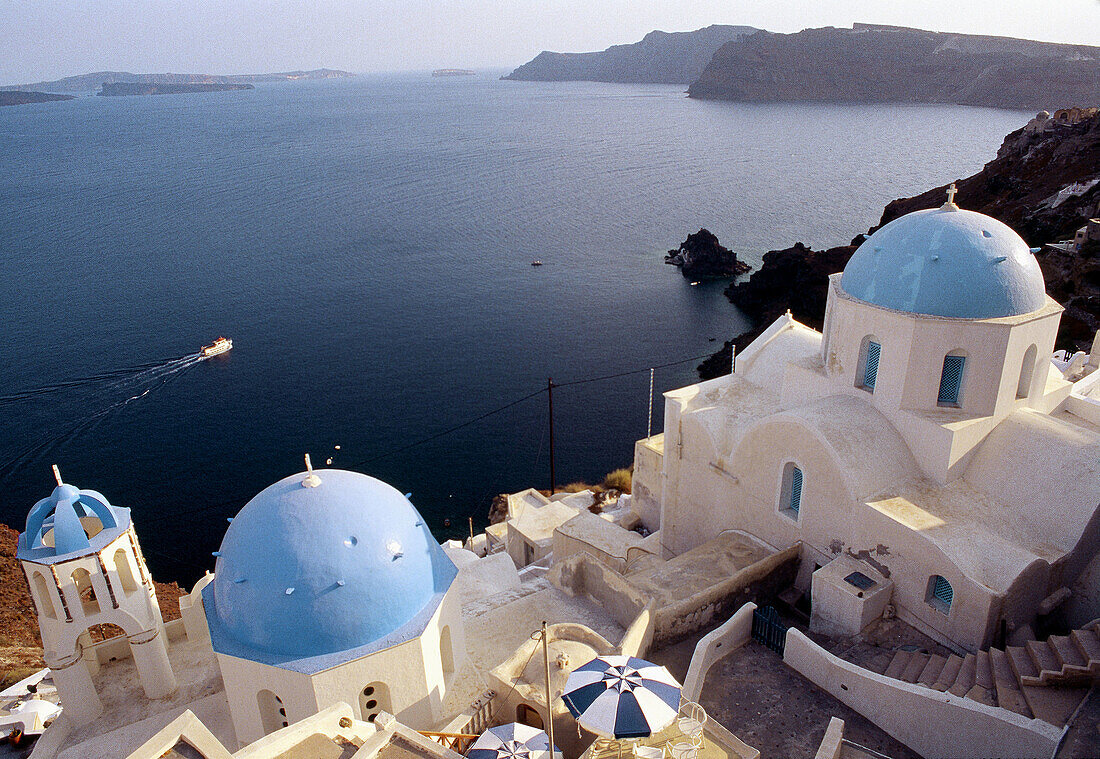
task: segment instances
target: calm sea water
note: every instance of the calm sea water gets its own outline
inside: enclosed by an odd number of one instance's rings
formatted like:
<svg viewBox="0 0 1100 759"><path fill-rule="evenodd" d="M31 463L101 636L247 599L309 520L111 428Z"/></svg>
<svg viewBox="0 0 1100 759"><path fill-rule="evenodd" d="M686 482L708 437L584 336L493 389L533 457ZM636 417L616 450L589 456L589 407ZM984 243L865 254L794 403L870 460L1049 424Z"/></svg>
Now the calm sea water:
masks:
<svg viewBox="0 0 1100 759"><path fill-rule="evenodd" d="M460 79L409 75L259 86L253 91L169 97L97 98L0 109L0 520L19 527L29 507L52 489L51 463L59 464L66 480L131 508L151 566L161 577L191 580L209 566L229 517L261 488L302 468L302 453L367 472L410 492L439 537L461 533L470 514L480 526L494 493L549 484L545 393L423 444L409 446L556 383L614 374L703 355L748 325L715 282L693 287L660 256L703 225L755 266L764 251L800 240L815 246L839 245L877 221L884 203L975 172L1031 114L960 107L748 105L691 101L676 87L501 82L489 74ZM554 391L558 482L595 478L632 460L632 443L646 432L648 371ZM232 353L203 363L181 359L222 333L235 340ZM657 392L693 381L695 360L656 371Z"/></svg>

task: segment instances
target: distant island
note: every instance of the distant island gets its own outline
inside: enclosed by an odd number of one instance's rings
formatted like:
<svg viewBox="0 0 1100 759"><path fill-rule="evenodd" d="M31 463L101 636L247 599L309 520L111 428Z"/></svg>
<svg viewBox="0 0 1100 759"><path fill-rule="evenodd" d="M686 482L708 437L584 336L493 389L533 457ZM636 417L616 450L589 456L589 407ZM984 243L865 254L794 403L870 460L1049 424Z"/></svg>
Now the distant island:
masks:
<svg viewBox="0 0 1100 759"><path fill-rule="evenodd" d="M722 46L689 89L690 97L748 102L781 102L940 103L1018 109L1036 109L1100 103L1100 48L1082 45L1059 44L1001 37L934 32L891 26L856 24L852 29L828 28L808 29L791 35L765 32L742 36Z"/></svg>
<svg viewBox="0 0 1100 759"><path fill-rule="evenodd" d="M637 43L613 46L601 52L563 53L545 51L502 78L508 80L541 81L591 81L633 83L659 83L688 85L698 78L716 51L724 44L760 30L747 26L714 25L694 31L669 33L654 30Z"/></svg>
<svg viewBox="0 0 1100 759"><path fill-rule="evenodd" d="M90 93L99 90L103 85L120 83L165 85L170 84L218 84L271 82L327 79L353 77L349 72L322 68L308 71L295 71L261 74L216 75L202 74L137 74L126 72L100 71L30 84L0 86L0 91L36 91L58 93Z"/></svg>
<svg viewBox="0 0 1100 759"><path fill-rule="evenodd" d="M254 89L254 85L245 83L171 83L161 84L120 82L118 83L104 83L97 95L102 96L129 96L202 93Z"/></svg>
<svg viewBox="0 0 1100 759"><path fill-rule="evenodd" d="M432 76L435 77L466 76L475 75L476 72L471 70L450 68L438 69L432 72Z"/></svg>
<svg viewBox="0 0 1100 759"><path fill-rule="evenodd" d="M0 91L0 106L6 106L69 100L74 98L70 95L62 95L43 92L31 91Z"/></svg>

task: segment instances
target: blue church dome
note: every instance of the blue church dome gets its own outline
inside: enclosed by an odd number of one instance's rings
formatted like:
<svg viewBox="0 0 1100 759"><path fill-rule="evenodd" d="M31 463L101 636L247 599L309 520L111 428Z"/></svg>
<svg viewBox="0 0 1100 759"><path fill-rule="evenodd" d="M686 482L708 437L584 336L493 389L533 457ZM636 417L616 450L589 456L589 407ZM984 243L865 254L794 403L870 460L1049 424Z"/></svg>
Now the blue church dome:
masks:
<svg viewBox="0 0 1100 759"><path fill-rule="evenodd" d="M325 469L290 476L261 491L233 518L219 549L214 582L204 589L204 602L215 650L258 661L312 671L409 640L421 633L457 573L411 502L397 490L375 478L349 471Z"/></svg>
<svg viewBox="0 0 1100 759"><path fill-rule="evenodd" d="M863 301L899 311L946 317L976 319L1013 316L1033 312L1045 304L1045 285L1039 265L1022 238L1008 226L984 214L962 210L950 202L939 208L914 212L894 220L876 231L858 248L843 271L840 287L848 294Z"/></svg>
<svg viewBox="0 0 1100 759"><path fill-rule="evenodd" d="M37 502L28 513L24 531L19 537L17 545L17 558L47 564L97 552L126 531L130 524L129 509L114 507L97 491L79 489L71 485L62 483L58 474L58 484L49 496Z"/></svg>

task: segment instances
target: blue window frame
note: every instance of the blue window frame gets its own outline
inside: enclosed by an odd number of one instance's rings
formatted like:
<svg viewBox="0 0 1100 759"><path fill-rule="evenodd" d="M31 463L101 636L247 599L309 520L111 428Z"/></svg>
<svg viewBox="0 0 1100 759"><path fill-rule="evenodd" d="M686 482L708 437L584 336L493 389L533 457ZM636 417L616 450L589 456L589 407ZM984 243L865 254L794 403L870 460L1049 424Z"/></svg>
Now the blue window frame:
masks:
<svg viewBox="0 0 1100 759"><path fill-rule="evenodd" d="M930 605L945 614L949 612L953 599L953 590L951 585L947 579L941 576L935 575L930 578L929 585L928 596L927 600Z"/></svg>
<svg viewBox="0 0 1100 759"><path fill-rule="evenodd" d="M944 359L938 396L938 403L941 405L958 406L966 357L958 355L947 355Z"/></svg>
<svg viewBox="0 0 1100 759"><path fill-rule="evenodd" d="M875 387L881 351L881 345L874 341L868 341L864 361L864 368L862 380L862 387L873 392Z"/></svg>

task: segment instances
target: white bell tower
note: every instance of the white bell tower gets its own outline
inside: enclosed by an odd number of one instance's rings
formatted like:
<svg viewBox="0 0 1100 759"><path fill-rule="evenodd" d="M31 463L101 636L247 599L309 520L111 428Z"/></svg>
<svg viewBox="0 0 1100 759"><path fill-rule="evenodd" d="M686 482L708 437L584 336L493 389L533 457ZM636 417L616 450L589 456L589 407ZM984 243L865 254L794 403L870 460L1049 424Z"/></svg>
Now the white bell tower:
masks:
<svg viewBox="0 0 1100 759"><path fill-rule="evenodd" d="M123 629L145 692L149 698L161 698L176 691L176 680L168 659L166 635L154 588L131 522L129 509L111 506L105 497L96 491L79 489L63 483L56 465L53 471L58 484L50 496L35 504L27 518L25 531L19 536L17 556L26 575L38 617L46 664L51 670L65 714L77 726L91 722L103 712L92 678L100 664L88 631L91 626L108 623Z"/></svg>

